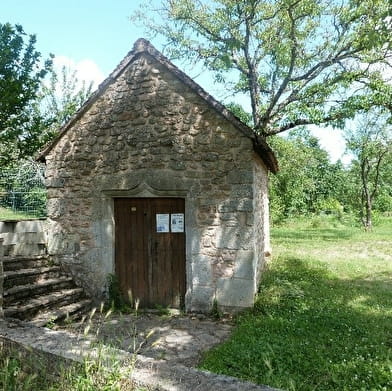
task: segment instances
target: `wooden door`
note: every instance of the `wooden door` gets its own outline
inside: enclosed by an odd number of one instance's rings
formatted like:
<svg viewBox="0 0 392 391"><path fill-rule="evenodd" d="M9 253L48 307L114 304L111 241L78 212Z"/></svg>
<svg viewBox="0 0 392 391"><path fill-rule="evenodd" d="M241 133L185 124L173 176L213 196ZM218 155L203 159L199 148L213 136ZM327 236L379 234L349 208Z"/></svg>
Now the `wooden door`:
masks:
<svg viewBox="0 0 392 391"><path fill-rule="evenodd" d="M115 262L116 274L119 280L121 291L126 299L131 291L133 300L140 299L140 307L168 306L174 308L179 308L183 306L185 291L185 235L184 212L185 206L184 199L176 198L115 198L114 202L115 220Z"/></svg>

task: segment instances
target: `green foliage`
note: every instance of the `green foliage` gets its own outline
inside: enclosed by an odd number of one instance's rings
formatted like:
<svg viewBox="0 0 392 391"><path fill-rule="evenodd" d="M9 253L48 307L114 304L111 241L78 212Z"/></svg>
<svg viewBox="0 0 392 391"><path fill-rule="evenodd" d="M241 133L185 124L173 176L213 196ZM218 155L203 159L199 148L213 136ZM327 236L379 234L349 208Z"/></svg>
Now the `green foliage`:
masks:
<svg viewBox="0 0 392 391"><path fill-rule="evenodd" d="M318 140L307 131L303 129L301 131L291 132L287 138L277 136L270 138L272 147L276 152L281 170L275 175L270 177L270 204L273 221L278 222L292 216L314 213L335 213L341 217L344 208L349 209L350 205L345 197L347 193L347 173L340 162L330 163L327 152L320 147Z"/></svg>
<svg viewBox="0 0 392 391"><path fill-rule="evenodd" d="M274 136L270 138L270 142L277 155L281 171L270 177L270 206L273 223L279 223L290 217L304 215L333 214L342 221L355 214L359 222L359 217L364 209L364 203L363 178L361 178L361 165L356 159L347 167L343 166L341 162L331 163L327 153L320 146L317 139L311 136L308 131L303 129L289 132L287 137ZM365 161L370 165L364 172L367 176L368 184L371 188L372 202L372 211L385 212L391 211L392 193L392 159L390 150L392 143L386 141L383 148L379 142L373 150L372 158L367 152ZM380 123L371 128L371 132L376 132ZM378 166L377 162L380 156L383 158ZM363 127L362 133L368 134Z"/></svg>
<svg viewBox="0 0 392 391"><path fill-rule="evenodd" d="M16 162L22 158L31 157L55 136L62 125L78 110L81 105L91 94L91 86L83 82L80 87L75 71L70 71L64 67L59 75L52 68L52 57L42 63L41 54L35 49L36 39L34 35L27 35L21 25L0 24L0 166L4 167ZM44 79L50 73L50 80Z"/></svg>
<svg viewBox="0 0 392 391"><path fill-rule="evenodd" d="M5 391L73 391L77 390L82 391L144 391L147 389L136 387L133 383L131 379L121 372L120 362L113 357L110 369L106 368L103 358L99 356L96 360L90 359L83 360L82 364L73 364L60 368L55 368L31 354L22 355L16 351L10 351L5 355L3 351L0 357L0 390Z"/></svg>
<svg viewBox="0 0 392 391"><path fill-rule="evenodd" d="M29 374L23 372L21 367L21 363L19 359L11 357L6 357L2 356L4 357L0 357L0 389L4 391L29 391L35 388L38 382L37 375Z"/></svg>
<svg viewBox="0 0 392 391"><path fill-rule="evenodd" d="M164 306L159 304L155 304L155 308L158 312L159 315L163 317L171 315L170 314L170 309L166 306Z"/></svg>
<svg viewBox="0 0 392 391"><path fill-rule="evenodd" d="M46 216L46 190L44 182L43 166L31 160L23 160L16 166L2 169L0 173L0 206L16 213L24 213L36 217L42 217Z"/></svg>
<svg viewBox="0 0 392 391"><path fill-rule="evenodd" d="M36 150L36 144L39 140L41 128L44 124L35 104L42 81L47 73L51 68L51 59L47 60L42 64L40 53L35 49L36 39L34 35L27 36L21 25L0 24L0 146L0 164L3 165L11 160L30 155Z"/></svg>
<svg viewBox="0 0 392 391"><path fill-rule="evenodd" d="M210 315L213 319L218 320L222 318L223 316L223 314L219 307L218 302L216 299L214 299L212 308L210 312Z"/></svg>
<svg viewBox="0 0 392 391"><path fill-rule="evenodd" d="M203 369L238 377L286 390L321 390L325 391L384 390L392 388L391 335L391 315L392 291L389 286L392 267L390 260L390 238L392 234L392 219L382 219L377 229L370 233L339 224L334 227L330 216L318 220L318 227L314 228L308 219L295 220L272 230L275 259L261 281L259 294L254 308L238 318L237 325L229 341L208 353L201 365Z"/></svg>
<svg viewBox="0 0 392 391"><path fill-rule="evenodd" d="M160 34L166 41L165 49L171 58L194 64L200 62L213 73L218 83L223 83L226 91L248 94L252 111L252 121L255 132L264 136L280 133L302 125L327 123L342 127L347 118L352 118L357 111L367 110L374 105L390 105L392 90L383 78L381 68L387 60L391 46L390 4L388 0L335 1L293 0L256 1L218 0L164 0L156 10L152 4L146 12L146 5L142 4L140 12L133 15L133 19L143 23L152 37ZM154 21L154 15L159 15L160 22Z"/></svg>
<svg viewBox="0 0 392 391"><path fill-rule="evenodd" d="M352 166L352 172L357 179L357 202L359 206L358 210L363 224L366 229L372 228L372 216L375 203L378 197L382 196L377 206L384 211L390 208L392 195L392 178L391 174L392 166L392 127L388 122L384 112L373 110L361 116L351 128L346 129L347 148L354 155L355 160Z"/></svg>
<svg viewBox="0 0 392 391"><path fill-rule="evenodd" d="M103 302L99 309L95 308L80 322L66 324L68 328L78 334L83 330L83 336L91 341L95 339L95 343L90 345L92 355L82 354L85 358L80 362L65 362L60 359L54 361L52 356L40 353L34 350L26 349L14 349L4 345L0 351L0 390L7 391L73 391L77 390L84 391L148 391L149 388L139 387L134 384L132 376L141 348L152 335L152 331L148 332L143 341L137 344L136 337L137 333L134 327L130 329L126 339L133 340L133 351L126 363L123 357L119 358L117 350L113 350L113 343L118 342L116 337L111 342L110 346L96 341L104 327L110 327L109 318L112 314L112 310L105 312ZM54 327L54 323L50 321L47 326Z"/></svg>
<svg viewBox="0 0 392 391"><path fill-rule="evenodd" d="M84 81L80 82L78 78L75 70L68 69L64 66L58 74L53 69L50 73L50 78L48 82L42 84L39 97L41 104L41 112L47 124L47 128L43 130L42 136L43 142L48 142L57 134L59 130L77 111L90 96L92 92L92 83L87 84Z"/></svg>
<svg viewBox="0 0 392 391"><path fill-rule="evenodd" d="M252 125L252 118L251 114L250 114L244 110L242 106L233 102L226 105L227 109L228 109L238 118L244 123L251 127Z"/></svg>
<svg viewBox="0 0 392 391"><path fill-rule="evenodd" d="M119 281L117 276L114 274L109 274L107 278L108 284L108 296L109 304L113 310L123 311L127 306L126 302L122 294Z"/></svg>
<svg viewBox="0 0 392 391"><path fill-rule="evenodd" d="M10 209L0 207L0 221L9 220L27 220L36 218L35 214L31 214L20 212L15 212Z"/></svg>

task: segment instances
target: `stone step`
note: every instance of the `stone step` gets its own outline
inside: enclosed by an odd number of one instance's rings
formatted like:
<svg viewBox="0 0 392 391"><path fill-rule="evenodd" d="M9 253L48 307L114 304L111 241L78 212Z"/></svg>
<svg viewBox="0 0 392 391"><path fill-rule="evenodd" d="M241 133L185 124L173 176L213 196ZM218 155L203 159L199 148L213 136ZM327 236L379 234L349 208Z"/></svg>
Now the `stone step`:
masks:
<svg viewBox="0 0 392 391"><path fill-rule="evenodd" d="M38 267L46 267L51 266L51 260L46 256L34 256L26 257L18 256L14 257L8 256L3 258L3 266L4 272L10 271L14 271L22 269L30 269Z"/></svg>
<svg viewBox="0 0 392 391"><path fill-rule="evenodd" d="M81 300L58 308L54 310L44 311L39 313L30 320L29 319L28 323L38 327L42 327L48 325L49 322L58 322L72 320L77 319L91 310L92 305L92 301L89 299L83 299Z"/></svg>
<svg viewBox="0 0 392 391"><path fill-rule="evenodd" d="M72 288L75 286L71 277L61 276L63 277L48 279L42 281L24 285L20 285L14 286L4 291L3 297L4 301L4 306L7 307L13 304L15 304L22 299L29 298L39 295L45 294L55 290L61 289Z"/></svg>
<svg viewBox="0 0 392 391"><path fill-rule="evenodd" d="M35 297L18 304L4 308L4 316L6 317L15 318L23 320L27 320L31 319L41 311L45 311L49 309L56 308L70 304L80 300L84 293L82 288L74 288L72 289L64 289L45 295L39 297Z"/></svg>
<svg viewBox="0 0 392 391"><path fill-rule="evenodd" d="M49 267L41 267L25 269L4 272L4 290L14 287L18 285L23 285L35 283L43 280L52 278L56 278L60 277L60 266L53 266Z"/></svg>

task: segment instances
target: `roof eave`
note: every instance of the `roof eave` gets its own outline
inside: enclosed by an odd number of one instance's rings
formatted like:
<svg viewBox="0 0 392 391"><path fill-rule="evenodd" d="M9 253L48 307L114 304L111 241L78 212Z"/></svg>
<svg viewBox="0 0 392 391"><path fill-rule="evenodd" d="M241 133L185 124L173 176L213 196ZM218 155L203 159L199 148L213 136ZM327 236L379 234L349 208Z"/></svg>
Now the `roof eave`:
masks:
<svg viewBox="0 0 392 391"><path fill-rule="evenodd" d="M146 52L167 69L195 92L215 110L219 114L231 123L246 136L253 141L254 149L265 163L268 168L275 174L278 170L278 166L276 158L272 150L264 140L257 140L252 129L243 123L224 106L208 93L199 85L177 67L146 40L142 38L136 41L133 48L110 75L100 84L98 88L86 102L64 126L60 128L59 133L52 142L45 147L38 156L37 160L45 162L47 156L67 131L96 101L138 55Z"/></svg>

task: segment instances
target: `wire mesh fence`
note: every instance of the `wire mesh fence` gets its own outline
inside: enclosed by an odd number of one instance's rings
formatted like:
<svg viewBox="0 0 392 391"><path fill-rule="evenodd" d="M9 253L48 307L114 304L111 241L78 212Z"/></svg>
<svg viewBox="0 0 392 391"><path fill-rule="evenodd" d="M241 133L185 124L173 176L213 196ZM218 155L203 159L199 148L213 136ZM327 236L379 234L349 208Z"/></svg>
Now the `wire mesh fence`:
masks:
<svg viewBox="0 0 392 391"><path fill-rule="evenodd" d="M11 168L1 169L0 174L0 206L3 210L28 217L46 217L46 190L44 182L44 167L36 162L28 161L22 163L16 167Z"/></svg>

